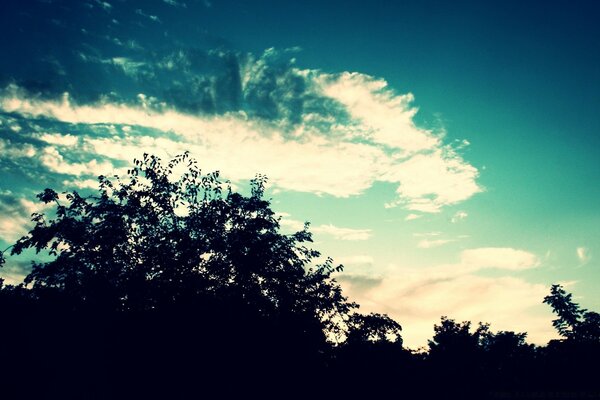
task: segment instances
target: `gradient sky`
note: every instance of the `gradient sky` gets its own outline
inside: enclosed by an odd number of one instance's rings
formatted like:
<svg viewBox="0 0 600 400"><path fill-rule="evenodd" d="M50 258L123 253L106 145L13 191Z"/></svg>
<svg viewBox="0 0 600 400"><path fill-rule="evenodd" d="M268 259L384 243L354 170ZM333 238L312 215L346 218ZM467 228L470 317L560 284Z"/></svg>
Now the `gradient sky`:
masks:
<svg viewBox="0 0 600 400"><path fill-rule="evenodd" d="M6 247L27 230L30 212L39 210L33 195L46 187L88 192L99 174L123 173L131 161L146 151L168 158L189 149L206 171L218 169L242 191L257 172L269 175L273 208L280 213L285 232L300 228L310 220L316 248L347 267L337 278L351 299L361 303L363 311L385 312L403 324L405 344L412 347L425 345L441 315L461 320L490 322L493 330L528 331L530 341L541 344L554 337L549 308L541 303L552 283L563 283L584 307L599 310L600 256L600 41L600 12L594 1L398 2L319 1L117 0L31 0L0 3L0 246ZM27 271L29 257L11 258L1 274L10 282L18 282Z"/></svg>

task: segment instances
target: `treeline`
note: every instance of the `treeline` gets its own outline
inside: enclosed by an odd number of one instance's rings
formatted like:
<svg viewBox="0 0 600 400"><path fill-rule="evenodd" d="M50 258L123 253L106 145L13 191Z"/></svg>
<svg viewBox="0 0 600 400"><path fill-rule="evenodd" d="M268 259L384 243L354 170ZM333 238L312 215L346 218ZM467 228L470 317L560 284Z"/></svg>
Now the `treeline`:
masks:
<svg viewBox="0 0 600 400"><path fill-rule="evenodd" d="M84 197L75 192L59 194L49 188L38 196L42 202L54 204L52 213L32 215L35 227L0 256L0 265L5 264L7 253L41 252L22 285L0 285L1 331L0 398L167 399L259 397L266 398L349 398L384 395L399 398L599 398L600 315L580 308L563 288L555 284L544 301L558 314L554 324L562 338L542 347L526 343L526 333L492 332L486 324L476 326L442 317L426 352L417 353L402 346L401 325L384 314L359 314L357 305L347 300L331 274L342 270L330 258L319 264L320 254L307 246L312 240L307 224L302 231L289 235L279 233L279 221L263 197L265 180L261 175L251 182L251 196L236 193L215 173L203 174L186 153L163 165L157 157L148 156L136 161L126 181L99 176L99 193Z"/></svg>

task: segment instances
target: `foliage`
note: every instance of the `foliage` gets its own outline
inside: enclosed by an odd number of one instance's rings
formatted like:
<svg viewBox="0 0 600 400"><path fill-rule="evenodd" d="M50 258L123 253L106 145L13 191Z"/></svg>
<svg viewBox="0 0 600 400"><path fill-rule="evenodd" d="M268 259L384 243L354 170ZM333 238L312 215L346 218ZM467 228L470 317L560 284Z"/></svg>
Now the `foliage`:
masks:
<svg viewBox="0 0 600 400"><path fill-rule="evenodd" d="M388 343L402 344L402 339L400 333L402 329L400 324L389 317L389 316L376 313L371 313L366 315L355 313L349 317L348 324L348 334L347 341L349 344L360 343Z"/></svg>
<svg viewBox="0 0 600 400"><path fill-rule="evenodd" d="M471 322L466 321L461 323L443 316L439 325L434 325L434 337L428 342L430 355L434 356L441 355L455 355L476 352L482 339L489 331L489 325L480 323L476 330L472 334L471 329Z"/></svg>
<svg viewBox="0 0 600 400"><path fill-rule="evenodd" d="M571 294L566 292L561 285L552 285L550 294L544 298L544 302L550 305L559 318L553 319L553 325L561 336L569 340L580 342L600 342L600 314L581 308L577 303L573 302Z"/></svg>
<svg viewBox="0 0 600 400"><path fill-rule="evenodd" d="M354 306L346 301L339 287L329 276L335 269L330 259L320 265L312 265L319 253L306 247L311 238L306 225L304 230L291 235L278 233L279 222L263 196L266 178L259 176L251 182L251 197L231 192L230 186L220 181L218 172L203 174L187 153L173 159L164 167L156 156L144 155L143 160L137 160L126 181L99 176L99 196L82 197L76 192L59 194L49 188L37 196L42 202L56 204L56 216L50 220L44 214L34 214L35 227L13 247L12 254L18 254L31 247L37 251L47 250L56 258L46 262L36 262L25 281L36 293L51 289L67 296L76 307L89 307L123 311L155 310L201 297L233 301L250 306L264 317L295 314L316 318L332 331L337 327L333 317L344 315Z"/></svg>

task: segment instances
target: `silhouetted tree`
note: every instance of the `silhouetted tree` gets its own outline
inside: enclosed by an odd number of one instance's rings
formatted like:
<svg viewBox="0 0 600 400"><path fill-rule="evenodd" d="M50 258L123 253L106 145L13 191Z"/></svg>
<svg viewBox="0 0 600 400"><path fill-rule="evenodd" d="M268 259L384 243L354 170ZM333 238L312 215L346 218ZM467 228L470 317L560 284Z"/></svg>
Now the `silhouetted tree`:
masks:
<svg viewBox="0 0 600 400"><path fill-rule="evenodd" d="M330 278L331 272L342 267L333 267L331 259L316 267L311 263L320 253L303 246L312 239L306 225L304 230L291 235L280 234L278 221L266 200L262 199L266 178L260 176L252 181L250 198L240 195L219 181L218 172L202 175L195 162L185 154L163 166L157 157L145 155L143 160L136 160L127 183L115 176L115 183L103 176L99 177L100 196L81 197L77 192L64 193L65 205L54 190L47 189L38 196L42 202L56 204L56 216L50 220L44 214L34 214L35 227L13 247L12 254L19 254L30 247L39 252L46 248L55 259L35 263L25 282L32 285L34 291L54 289L67 296L79 307L100 307L112 310L129 311L154 310L198 296L235 300L253 307L260 315L308 314L328 325L332 316L345 313L353 306L345 302L339 287ZM178 176L172 171L184 163L185 170Z"/></svg>
<svg viewBox="0 0 600 400"><path fill-rule="evenodd" d="M571 390L575 388L581 391L596 391L600 390L597 378L600 371L598 364L600 357L600 317L598 313L581 308L577 303L573 302L571 294L566 292L561 285L553 285L548 296L544 297L544 302L550 305L558 317L552 322L557 331L563 338L562 340L551 340L547 347L542 349L541 366L547 386L560 390Z"/></svg>
<svg viewBox="0 0 600 400"><path fill-rule="evenodd" d="M443 316L439 325L434 325L434 337L428 342L430 357L434 358L441 357L445 358L452 357L460 357L462 358L474 356L480 351L480 342L489 331L489 325L480 323L474 332L471 332L471 322L467 321L460 323Z"/></svg>
<svg viewBox="0 0 600 400"><path fill-rule="evenodd" d="M304 245L312 240L307 224L302 231L289 235L279 234L279 220L263 197L266 178L259 176L251 182L251 195L247 197L233 192L228 184L220 181L218 173L202 174L194 161L184 154L163 165L157 157L147 155L135 162L126 179L99 177L99 194L82 197L78 192L58 193L49 188L37 196L42 202L55 204L54 215L33 214L34 228L15 244L10 253L19 254L28 249L49 253L50 257L35 261L25 283L29 289L25 293L38 304L30 310L23 330L40 331L40 327L54 326L56 335L48 334L22 340L30 358L39 360L53 385L60 387L62 378L69 374L86 389L97 384L98 380L107 380L118 387L141 388L143 380L155 380L162 389L188 393L196 379L203 383L197 389L220 385L225 392L236 387L222 383L235 378L240 386L257 385L263 387L294 380L325 367L329 346L326 339L346 335L349 312L356 306L346 300L330 273L342 270L327 259L323 264L314 264L320 254ZM59 375L53 361L69 372ZM109 389L103 396L115 396Z"/></svg>
<svg viewBox="0 0 600 400"><path fill-rule="evenodd" d="M582 342L600 342L600 314L582 308L576 303L572 301L572 294L566 292L561 285L556 284L551 287L551 293L544 298L544 302L550 305L559 318L553 319L553 325L561 336L567 339Z"/></svg>
<svg viewBox="0 0 600 400"><path fill-rule="evenodd" d="M402 345L401 331L402 329L399 323L390 318L389 316L376 313L365 314L353 313L348 320L348 331L346 340L347 344L364 343L392 343Z"/></svg>

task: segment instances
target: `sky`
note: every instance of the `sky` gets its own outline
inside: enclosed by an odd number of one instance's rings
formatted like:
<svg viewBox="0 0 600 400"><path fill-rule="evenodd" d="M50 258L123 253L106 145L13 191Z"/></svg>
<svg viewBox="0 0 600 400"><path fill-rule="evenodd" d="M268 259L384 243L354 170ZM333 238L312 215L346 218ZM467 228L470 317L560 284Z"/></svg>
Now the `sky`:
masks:
<svg viewBox="0 0 600 400"><path fill-rule="evenodd" d="M0 3L0 247L6 248L28 230L30 213L44 210L34 196L46 187L90 193L97 187L97 175L123 175L133 160L147 151L167 159L188 150L205 171L218 170L241 191L258 172L269 176L268 196L280 217L283 232L293 232L310 220L315 248L346 267L336 277L351 300L360 303L361 311L386 313L402 324L404 343L411 348L425 346L441 316L491 324L492 330L526 331L530 342L542 344L555 337L550 308L541 302L553 283L562 283L583 307L599 311L600 257L600 41L599 6L593 1L431 1L409 2L376 1L108 0L11 0ZM10 258L1 275L15 284L27 273L30 257Z"/></svg>

